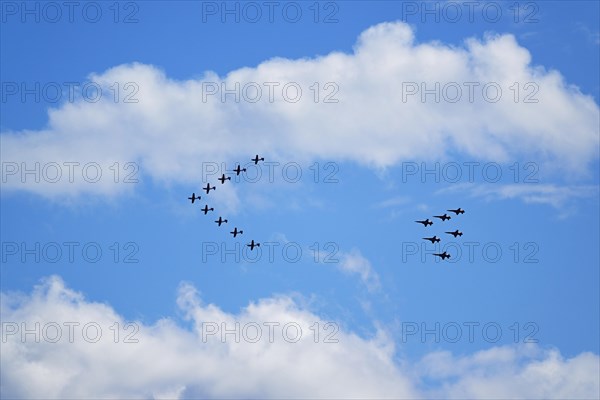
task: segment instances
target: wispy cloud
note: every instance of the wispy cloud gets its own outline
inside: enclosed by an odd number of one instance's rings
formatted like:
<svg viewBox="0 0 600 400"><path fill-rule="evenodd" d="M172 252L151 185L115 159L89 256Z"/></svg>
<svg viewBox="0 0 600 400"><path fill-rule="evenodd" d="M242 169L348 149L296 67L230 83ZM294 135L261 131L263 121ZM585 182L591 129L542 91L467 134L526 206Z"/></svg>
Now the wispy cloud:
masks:
<svg viewBox="0 0 600 400"><path fill-rule="evenodd" d="M600 191L600 187L592 185L564 186L553 184L475 184L465 183L450 186L437 191L436 194L455 192L462 192L466 193L470 196L483 198L489 201L496 200L515 199L519 199L526 203L535 204L546 204L558 209L562 209L569 205L573 202L581 199L598 197Z"/></svg>
<svg viewBox="0 0 600 400"><path fill-rule="evenodd" d="M586 37L588 41L596 45L600 45L600 32L591 30L586 24L579 22L577 23L576 24L576 30L583 33Z"/></svg>
<svg viewBox="0 0 600 400"><path fill-rule="evenodd" d="M381 286L379 276L373 268L369 260L362 255L359 250L353 248L350 252L342 253L340 257L340 262L337 264L339 269L348 274L353 275L358 275L361 281L367 288L371 292L378 291Z"/></svg>
<svg viewBox="0 0 600 400"><path fill-rule="evenodd" d="M375 204L374 206L378 208L385 208L405 205L409 203L410 203L411 199L407 196L397 196L380 202Z"/></svg>

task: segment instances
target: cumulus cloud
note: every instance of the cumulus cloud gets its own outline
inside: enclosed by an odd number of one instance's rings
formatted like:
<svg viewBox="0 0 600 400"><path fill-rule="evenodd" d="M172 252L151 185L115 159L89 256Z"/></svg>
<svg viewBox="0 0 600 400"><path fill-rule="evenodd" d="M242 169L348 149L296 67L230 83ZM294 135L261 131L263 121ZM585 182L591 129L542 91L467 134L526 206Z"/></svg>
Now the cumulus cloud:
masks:
<svg viewBox="0 0 600 400"><path fill-rule="evenodd" d="M66 287L59 277L51 277L29 296L2 294L3 339L1 357L2 398L157 398L161 397L198 398L313 398L415 397L416 393L407 378L403 377L392 358L394 347L384 332L379 332L369 339L363 339L350 332L338 331L314 314L299 307L291 298L284 296L265 299L249 305L238 314L229 314L212 304L204 304L193 286L183 283L178 292L177 305L193 327L188 331L169 319L163 319L152 325L137 324L139 331L134 336L126 337L133 329L124 330L126 322L110 306L86 301L82 295ZM34 343L35 336L30 334L22 341L20 328L23 320L30 331L40 321L40 343ZM95 322L102 328L103 336L97 343L87 343L96 337L96 328L89 328L85 338L82 331L85 323ZM63 327L63 337L54 344L44 339L56 337L52 321ZM69 342L65 322L79 322L80 326L74 326L73 343ZM118 343L114 343L114 322L119 324L121 331ZM18 321L19 333L9 334L8 324ZM238 323L238 339L234 333L221 336L225 329L235 332ZM319 336L315 344L315 323L319 323ZM257 341L257 326L263 333ZM136 339L139 343L125 343Z"/></svg>
<svg viewBox="0 0 600 400"><path fill-rule="evenodd" d="M89 77L107 89L116 82L135 82L139 88L138 103L115 102L106 97L95 103L81 100L50 110L46 129L2 132L1 156L4 162L13 162L3 174L3 186L8 189L22 189L49 196L86 193L114 195L133 190L135 186L114 182L113 171L108 168L116 163L136 162L141 174L161 182L196 182L203 162L235 162L259 151L266 153L274 160L343 160L380 168L392 166L403 160L433 160L461 154L476 159L502 162L520 157L533 157L576 173L585 173L590 163L598 158L599 130L598 126L599 108L593 99L565 81L559 72L531 65L531 54L509 34L467 39L462 46L456 47L437 42L417 43L412 28L400 21L377 24L361 33L351 54L335 52L319 57L296 59L273 58L258 65L232 71L222 78L209 71L199 78L182 81L170 79L165 72L151 65L133 64L120 65ZM76 171L74 184L66 179L67 169L63 167L63 179L52 183L43 177L37 185L30 175L21 180L22 162L30 170L35 162L41 163L40 170L49 163L80 162L79 170L90 161L101 165L104 179L91 183L82 178L80 170ZM238 92L239 102L230 94L222 96L224 88ZM439 82L438 103L435 94L421 95L437 86ZM51 181L55 176L54 169L46 168ZM497 88L503 91L496 102Z"/></svg>
<svg viewBox="0 0 600 400"><path fill-rule="evenodd" d="M580 399L597 398L600 393L600 365L598 356L588 352L582 353L570 359L566 359L555 349L542 349L536 346L525 345L521 347L498 347L465 356L455 356L447 351L428 354L416 367L431 379L445 381L440 389L431 391L433 397L462 399L469 398L502 398L506 399L525 398L575 398Z"/></svg>
<svg viewBox="0 0 600 400"><path fill-rule="evenodd" d="M448 352L434 352L415 363L396 359L394 341L384 330L378 330L368 339L344 329L324 331L325 321L287 296L276 296L251 303L237 314L227 313L214 304L205 304L192 284L181 283L176 302L191 327L185 328L172 319L165 318L151 325L136 322L137 332L110 305L88 301L83 295L67 287L58 276L47 279L30 294L1 293L2 347L0 354L0 393L3 398L345 398L554 398L597 398L600 387L597 355L586 352L567 360L556 350L544 350L535 345L516 347L496 347L470 355L455 356ZM94 326L83 335L86 324L95 323L103 331L99 337ZM316 343L312 329L317 321L322 331ZM36 344L35 322L41 323ZM62 327L62 337L57 336L56 324ZM287 324L291 326L284 339L283 328ZM295 326L302 328L302 336L298 338ZM262 327L262 336L258 337L256 326ZM274 326L272 339L267 325ZM30 330L24 337L22 327ZM230 329L223 340L224 328Z"/></svg>

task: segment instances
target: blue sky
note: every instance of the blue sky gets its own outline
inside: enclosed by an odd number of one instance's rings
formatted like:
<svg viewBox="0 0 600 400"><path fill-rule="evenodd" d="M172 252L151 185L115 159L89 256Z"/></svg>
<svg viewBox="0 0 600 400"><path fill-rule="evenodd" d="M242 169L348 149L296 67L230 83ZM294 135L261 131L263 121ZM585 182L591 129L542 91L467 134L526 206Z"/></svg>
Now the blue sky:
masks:
<svg viewBox="0 0 600 400"><path fill-rule="evenodd" d="M241 14L222 20L223 2L147 2L91 2L87 9L102 11L95 24L77 8L70 23L66 8L53 24L54 10L34 1L26 4L40 15L24 13L21 2L2 2L1 77L2 192L1 197L2 395L12 397L191 397L495 397L596 397L599 393L600 312L599 117L599 4L595 2L518 2L477 2L470 21L468 4L457 2L280 2L269 22L267 3L226 3ZM273 321L335 322L340 343L262 343L201 342L202 322ZM82 341L38 344L6 331L15 324L97 321L104 329L102 347ZM266 158L258 182L245 177L220 184L210 168L245 166L256 153ZM115 321L139 325L139 343L113 343L106 333ZM263 90L260 100L206 94L208 89L244 87L250 81ZM34 371L37 364L53 372L60 363L56 348L74 367L54 383ZM422 327L434 329L462 327L462 337L455 341L420 335ZM237 251L252 239L262 243L260 260L252 263ZM103 174L97 183L82 180L81 167L95 162ZM303 90L300 102L288 102L280 88L292 81ZM73 377L90 365L103 376L80 386ZM432 217L458 206L467 211L445 223ZM118 372L117 362L139 367L138 381ZM502 88L502 97L492 103L480 89L485 85ZM503 329L497 341L486 340L481 328L487 324ZM452 83L436 103L433 93L421 98L422 84L430 90ZM92 102L81 86L102 87L100 101ZM141 352L152 351L165 366L148 366ZM40 164L40 182L20 169ZM437 248L421 238L435 234L443 239ZM48 177L58 164L63 178L53 184ZM441 262L432 254L446 249L453 257ZM267 82L275 82L275 101L269 103ZM65 162L78 162L72 183ZM250 19L253 5L263 13L254 24ZM302 11L296 23L282 9ZM218 189L208 195L200 190L208 181ZM198 205L186 200L192 192L203 195ZM240 378L223 381L236 364ZM435 225L425 228L414 220L432 218ZM322 369L310 360L313 355L332 367ZM465 234L455 240L443 232L456 229ZM236 226L245 231L239 239L227 234ZM474 101L467 100L467 84L475 85ZM216 210L205 217L199 209L207 203ZM451 101L456 86L464 90L458 102ZM221 215L230 222L219 228L213 221ZM74 101L69 100L68 83L76 84ZM259 360L249 356L259 349L269 356ZM468 324L474 325L474 340L467 340ZM66 90L52 103L55 86ZM366 366L360 371L348 369L354 362ZM319 101L314 102L314 82L319 89ZM201 373L184 373L193 364ZM536 343L523 343L532 332ZM96 248L103 253L92 263Z"/></svg>

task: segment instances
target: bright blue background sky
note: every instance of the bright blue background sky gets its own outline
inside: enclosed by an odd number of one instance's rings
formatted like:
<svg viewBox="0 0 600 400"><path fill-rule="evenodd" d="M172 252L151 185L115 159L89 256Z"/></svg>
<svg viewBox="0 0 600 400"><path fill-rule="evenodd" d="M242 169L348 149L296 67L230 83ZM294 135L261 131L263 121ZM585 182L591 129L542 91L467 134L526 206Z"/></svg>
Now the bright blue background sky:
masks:
<svg viewBox="0 0 600 400"><path fill-rule="evenodd" d="M579 183L596 186L595 196L567 201L570 212L565 218L551 205L527 204L520 199L492 200L466 196L461 191L437 193L452 184L412 180L403 184L400 165L382 175L352 163L339 161L338 183L313 183L304 164L305 177L298 184L258 185L243 183L242 196L256 190L271 190L274 201L285 204L288 197L298 199L300 207L283 206L273 209L245 209L231 221L264 242L280 234L306 248L314 243L336 242L344 252L357 247L381 278L382 290L370 294L354 276L344 275L332 265L315 264L309 258L295 264L262 262L254 265L202 261L200 244L203 240L232 241L212 224L213 217L187 212L186 196L199 189L176 185L167 188L141 176L134 195L108 202L88 198L75 204L56 203L26 192L1 193L2 242L99 242L105 252L113 242L139 244L138 264L113 263L107 252L98 264L82 263L80 253L76 252L77 263L21 263L12 256L1 268L1 291L30 290L40 277L59 273L69 285L96 301L107 302L128 319L139 319L150 323L161 317L176 315L175 292L180 281L191 281L201 292L204 300L233 313L254 300L277 293L297 292L307 296L316 295L315 309L332 319L343 322L348 328L367 336L376 320L395 328L400 345L398 321L435 322L497 321L504 329L515 323L535 322L540 330L536 337L542 345L556 346L568 357L584 351L599 352L599 251L598 162L596 158L590 177ZM303 58L339 51L350 52L358 34L376 23L402 19L401 2L339 2L338 24L315 24L309 17L294 25L277 18L277 23L222 23L215 18L202 24L200 2L149 2L139 2L138 24L114 24L108 17L97 24L75 23L2 23L1 81L84 81L86 77L123 63L138 62L159 66L172 80L197 78L208 69L223 75L236 68L252 67L271 57ZM598 1L539 2L538 24L514 24L508 15L499 22L421 23L416 15L404 19L415 26L418 42L437 40L459 46L466 37L480 37L487 31L515 34L520 45L532 52L533 64L559 70L567 81L599 102ZM417 241L429 231L411 222L460 205L468 212L452 220L453 226L465 232L464 241L499 242L505 252L500 263L486 263L478 250L475 263L438 263L432 260L403 263L400 251L401 242ZM49 103L10 101L2 104L1 130L40 129L46 125ZM438 346L466 354L492 345L479 339L475 343L439 344L411 342L400 351L416 357ZM539 244L538 264L514 263L508 249L513 242ZM540 183L571 183L554 175L549 178L540 170ZM377 206L387 200L401 198L400 204L388 207ZM511 343L512 332L505 332L501 343ZM418 211L417 204L425 204L429 211ZM321 206L303 206L308 199ZM252 156L261 149L250 149L248 156ZM360 304L371 302L368 312ZM472 161L458 156L457 162Z"/></svg>

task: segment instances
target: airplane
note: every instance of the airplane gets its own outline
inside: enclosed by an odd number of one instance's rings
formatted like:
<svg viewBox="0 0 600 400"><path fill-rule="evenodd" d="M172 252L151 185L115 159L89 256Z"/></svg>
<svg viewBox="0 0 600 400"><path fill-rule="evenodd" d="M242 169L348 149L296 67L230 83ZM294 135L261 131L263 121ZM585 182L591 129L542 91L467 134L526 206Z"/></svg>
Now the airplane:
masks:
<svg viewBox="0 0 600 400"><path fill-rule="evenodd" d="M255 243L253 239L250 244L247 244L247 246L251 248L251 252L254 248L255 247L260 247L260 243Z"/></svg>
<svg viewBox="0 0 600 400"><path fill-rule="evenodd" d="M258 164L258 161L264 161L264 158L260 158L260 160L258 155L255 155L257 156L253 159L250 160L254 161L255 165Z"/></svg>
<svg viewBox="0 0 600 400"><path fill-rule="evenodd" d="M445 232L445 233L453 235L456 239L457 236L461 236L463 235L462 231L461 233L458 229L453 232Z"/></svg>
<svg viewBox="0 0 600 400"><path fill-rule="evenodd" d="M206 215L208 211L214 211L214 208L208 208L208 205L204 205L206 206L202 209L200 210L203 211L205 215Z"/></svg>
<svg viewBox="0 0 600 400"><path fill-rule="evenodd" d="M218 223L218 226L221 226L222 223L227 223L228 221L227 219L223 220L222 217L219 217L219 219L213 222Z"/></svg>
<svg viewBox="0 0 600 400"><path fill-rule="evenodd" d="M436 238L438 237L434 235L434 237L428 238L423 238L421 239L428 240L432 243L440 242L440 238Z"/></svg>
<svg viewBox="0 0 600 400"><path fill-rule="evenodd" d="M196 197L194 192L193 194L192 192L192 196L187 198L190 200L191 200L192 205L195 201L196 200L200 200L201 198L201 196Z"/></svg>
<svg viewBox="0 0 600 400"><path fill-rule="evenodd" d="M451 256L444 251L444 252L440 254L441 253L433 253L434 256L438 256L439 257L443 260L447 259L445 258L450 258Z"/></svg>
<svg viewBox="0 0 600 400"><path fill-rule="evenodd" d="M226 179L225 174L222 174L222 177L218 178L219 181L221 181L221 184L224 184L225 180L231 180L231 177L227 177Z"/></svg>
<svg viewBox="0 0 600 400"><path fill-rule="evenodd" d="M424 225L426 228L429 225L433 225L433 222L428 219L424 220L425 221L421 220L417 221L414 222L420 223Z"/></svg>
<svg viewBox="0 0 600 400"><path fill-rule="evenodd" d="M232 172L236 172L236 176L237 175L239 176L242 171L245 172L246 172L246 168L243 168L243 170L239 164L237 167L237 168L232 171Z"/></svg>
<svg viewBox="0 0 600 400"><path fill-rule="evenodd" d="M233 236L234 238L239 234L243 234L243 231L238 231L236 226L234 229L234 231L230 232Z"/></svg>
<svg viewBox="0 0 600 400"><path fill-rule="evenodd" d="M442 219L442 221L450 220L452 218L446 214L445 214L441 216L433 216L436 218Z"/></svg>
<svg viewBox="0 0 600 400"><path fill-rule="evenodd" d="M465 211L460 208L456 209L450 209L446 210L454 213L457 215L462 214L464 214Z"/></svg>
<svg viewBox="0 0 600 400"><path fill-rule="evenodd" d="M210 190L216 190L216 187L211 187L209 183L207 183L206 187L202 189L205 190L207 194L208 194Z"/></svg>

